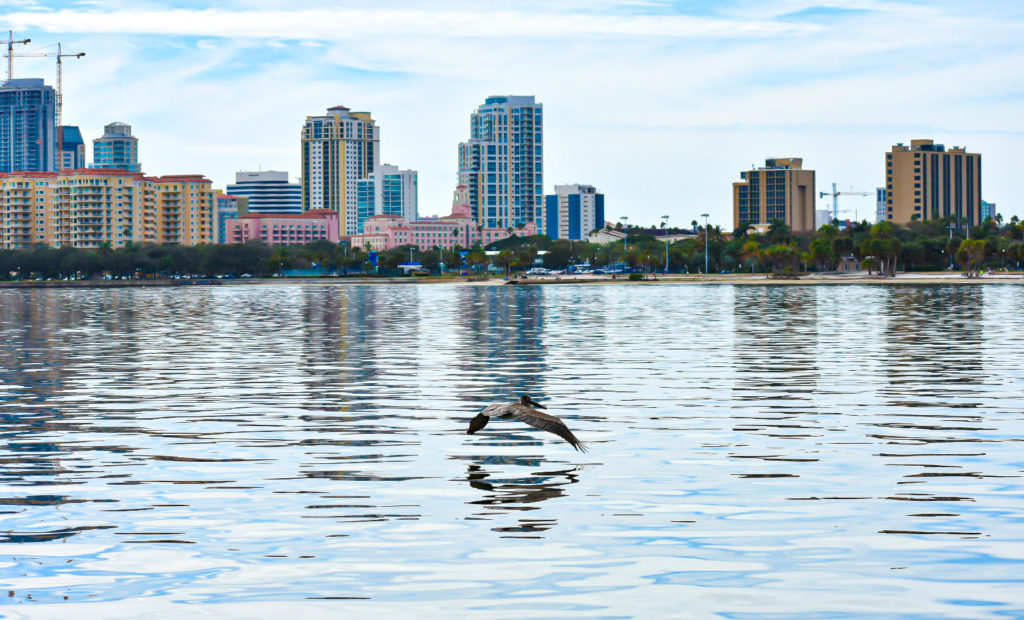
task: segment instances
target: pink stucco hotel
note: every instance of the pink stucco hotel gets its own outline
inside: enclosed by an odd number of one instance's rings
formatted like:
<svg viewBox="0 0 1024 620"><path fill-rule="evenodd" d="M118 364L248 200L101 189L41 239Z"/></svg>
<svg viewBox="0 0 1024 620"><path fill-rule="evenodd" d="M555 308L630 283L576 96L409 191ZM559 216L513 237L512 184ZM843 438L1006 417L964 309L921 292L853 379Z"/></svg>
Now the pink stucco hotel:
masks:
<svg viewBox="0 0 1024 620"><path fill-rule="evenodd" d="M465 186L458 186L451 214L435 219L423 219L413 222L408 222L398 215L376 215L369 218L363 224L364 233L347 237L353 248L363 248L372 251L385 251L404 245L412 245L422 249L438 247L451 249L455 245L467 248L478 242L485 246L510 236L508 228L478 228L471 214L471 207L467 204ZM512 229L512 236L531 236L536 234L536 225L531 222L522 228Z"/></svg>
<svg viewBox="0 0 1024 620"><path fill-rule="evenodd" d="M324 240L339 243L339 217L335 211L324 209L316 209L300 214L258 213L248 214L235 219L230 219L225 222L227 243L242 243L256 239L272 245L283 245L304 244L319 240Z"/></svg>

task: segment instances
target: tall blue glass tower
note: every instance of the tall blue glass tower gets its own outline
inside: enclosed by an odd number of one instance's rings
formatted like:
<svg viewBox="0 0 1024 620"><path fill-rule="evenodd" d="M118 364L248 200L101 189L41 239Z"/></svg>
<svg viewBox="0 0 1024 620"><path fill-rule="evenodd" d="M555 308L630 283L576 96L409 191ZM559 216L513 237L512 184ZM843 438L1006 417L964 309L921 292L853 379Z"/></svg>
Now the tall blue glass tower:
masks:
<svg viewBox="0 0 1024 620"><path fill-rule="evenodd" d="M45 85L42 79L30 78L9 80L0 85L0 172L29 171L54 171L56 164L55 90Z"/></svg>

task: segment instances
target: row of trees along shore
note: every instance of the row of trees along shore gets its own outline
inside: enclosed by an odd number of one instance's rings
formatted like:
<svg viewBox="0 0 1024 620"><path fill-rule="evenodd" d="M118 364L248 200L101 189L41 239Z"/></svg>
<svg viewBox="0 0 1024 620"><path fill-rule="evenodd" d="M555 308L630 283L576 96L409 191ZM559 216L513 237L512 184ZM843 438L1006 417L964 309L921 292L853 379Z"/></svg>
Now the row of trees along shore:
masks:
<svg viewBox="0 0 1024 620"><path fill-rule="evenodd" d="M425 250L404 246L378 254L375 266L367 249L322 241L296 246L271 246L255 240L244 244L192 246L133 244L117 249L105 246L98 249L52 248L43 245L21 250L0 250L0 279L127 277L168 277L176 275L225 276L264 276L295 269L314 269L345 274L399 274L398 265L411 259L428 272L437 274L443 262L445 270L482 271L490 262L507 273L531 268L541 250L544 267L559 269L585 262L596 268L625 263L630 267L655 272L664 271L665 236L686 231L695 235L669 243L667 259L670 272L698 273L704 271L706 242L710 272L770 273L784 275L812 271L835 271L845 256L861 261L862 268L891 276L896 271L941 271L954 266L968 275L978 275L984 269L1019 269L1024 257L1024 225L1015 216L1005 224L999 215L969 229L949 220L916 221L906 225L855 223L842 230L830 224L815 232L795 234L781 221L774 222L764 234L755 234L749 226L740 226L729 234L716 226L683 231L667 228L628 228L628 255L623 241L601 244L550 239L545 236L511 237L486 247L499 253L489 257L482 247Z"/></svg>

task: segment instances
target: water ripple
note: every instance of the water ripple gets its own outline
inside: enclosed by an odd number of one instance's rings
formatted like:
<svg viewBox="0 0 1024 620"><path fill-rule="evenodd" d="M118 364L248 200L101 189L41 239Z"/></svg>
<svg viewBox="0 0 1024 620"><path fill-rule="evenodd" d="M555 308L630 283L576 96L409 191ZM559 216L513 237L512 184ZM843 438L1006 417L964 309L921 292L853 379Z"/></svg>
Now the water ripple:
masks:
<svg viewBox="0 0 1024 620"><path fill-rule="evenodd" d="M0 545L7 617L68 617L187 616L201 603L222 617L434 614L509 617L916 617L998 618L1024 616L1024 503L1022 330L1018 286L801 287L596 286L552 287L313 285L282 284L173 289L0 290ZM464 434L469 418L487 404L527 392L544 402L592 448L583 456L558 439L513 421L497 420L472 437Z"/></svg>

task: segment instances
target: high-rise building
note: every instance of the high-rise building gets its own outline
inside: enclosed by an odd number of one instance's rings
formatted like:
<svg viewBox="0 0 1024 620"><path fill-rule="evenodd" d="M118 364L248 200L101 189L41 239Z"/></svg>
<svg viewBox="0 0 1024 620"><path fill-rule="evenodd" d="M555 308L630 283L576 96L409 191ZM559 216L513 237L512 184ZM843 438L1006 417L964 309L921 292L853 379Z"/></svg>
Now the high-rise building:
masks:
<svg viewBox="0 0 1024 620"><path fill-rule="evenodd" d="M531 222L543 233L543 129L542 104L536 103L534 96L491 96L471 114L470 140L459 144L459 184L467 187L472 216L478 225L489 228L520 228Z"/></svg>
<svg viewBox="0 0 1024 620"><path fill-rule="evenodd" d="M766 230L774 220L781 220L794 232L806 232L815 230L815 171L802 169L802 158L768 158L764 167L741 172L741 181L733 183L734 228L746 223L759 230Z"/></svg>
<svg viewBox="0 0 1024 620"><path fill-rule="evenodd" d="M234 196L247 198L249 213L288 213L297 214L302 212L302 186L296 183L289 183L287 171L242 171L236 172L234 184L229 184L226 189L227 193Z"/></svg>
<svg viewBox="0 0 1024 620"><path fill-rule="evenodd" d="M227 221L239 218L240 216L239 202L240 198L235 196L223 193L219 190L216 190L213 197L216 227L215 243L222 244L227 243Z"/></svg>
<svg viewBox="0 0 1024 620"><path fill-rule="evenodd" d="M874 222L887 221L889 218L889 190L882 188L876 188L874 191Z"/></svg>
<svg viewBox="0 0 1024 620"><path fill-rule="evenodd" d="M214 242L216 232L214 227L215 217L212 182L201 175L170 175L166 176L145 178L151 183L155 194L156 232L156 242L163 244L195 245Z"/></svg>
<svg viewBox="0 0 1024 620"><path fill-rule="evenodd" d="M366 219L375 215L397 215L407 222L412 222L418 219L417 191L418 179L416 170L402 170L397 166L386 164L380 166L367 178L357 181L357 233L363 233Z"/></svg>
<svg viewBox="0 0 1024 620"><path fill-rule="evenodd" d="M307 117L301 133L302 191L302 210L327 209L339 212L340 235L356 234L358 225L357 202L357 181L368 177L379 165L379 152L380 132L369 112L353 112L345 106L335 106L328 109L326 115Z"/></svg>
<svg viewBox="0 0 1024 620"><path fill-rule="evenodd" d="M996 204L992 203L982 200L981 205L981 220L984 221L988 218L995 218L998 213Z"/></svg>
<svg viewBox="0 0 1024 620"><path fill-rule="evenodd" d="M79 127L75 126L62 126L62 132L60 170L70 170L86 168L86 147L81 133Z"/></svg>
<svg viewBox="0 0 1024 620"><path fill-rule="evenodd" d="M603 228L605 224L604 197L592 185L570 184L568 185L555 185L555 194L545 196L545 234L554 239L586 240L592 230Z"/></svg>
<svg viewBox="0 0 1024 620"><path fill-rule="evenodd" d="M0 173L0 192L4 201L0 216L4 248L21 248L40 243L56 247L98 248L106 244L116 248L132 242L172 243L190 245L214 242L214 215L211 185L209 179L194 175L151 177L119 170L79 169L60 172L30 172Z"/></svg>
<svg viewBox="0 0 1024 620"><path fill-rule="evenodd" d="M105 126L103 136L93 140L93 162L90 168L103 169L115 169L126 170L130 172L141 172L141 166L138 159L138 139L132 135L131 126L121 122L114 122Z"/></svg>
<svg viewBox="0 0 1024 620"><path fill-rule="evenodd" d="M45 85L43 79L29 78L9 80L0 85L0 172L29 171L55 171L56 159L55 93L53 88Z"/></svg>
<svg viewBox="0 0 1024 620"><path fill-rule="evenodd" d="M978 225L981 221L981 155L966 152L966 148L952 147L947 151L945 146L928 139L916 139L908 146L901 143L894 146L886 155L886 186L887 192L886 221L902 224L915 220L926 220L950 218L957 224Z"/></svg>

